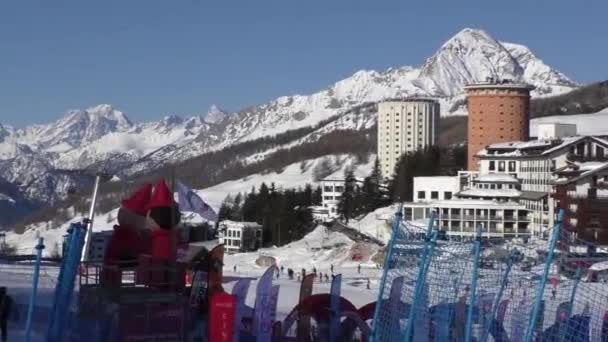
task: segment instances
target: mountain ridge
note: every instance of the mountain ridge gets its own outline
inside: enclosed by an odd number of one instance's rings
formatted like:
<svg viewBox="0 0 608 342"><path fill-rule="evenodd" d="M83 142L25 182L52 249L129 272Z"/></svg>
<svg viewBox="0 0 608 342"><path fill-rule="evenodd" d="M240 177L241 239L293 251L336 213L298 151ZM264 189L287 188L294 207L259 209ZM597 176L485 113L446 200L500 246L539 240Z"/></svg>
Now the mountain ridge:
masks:
<svg viewBox="0 0 608 342"><path fill-rule="evenodd" d="M466 103L462 87L466 84L485 80L489 77L520 80L537 86L533 96L544 96L566 92L579 86L560 72L548 66L523 45L499 42L484 31L465 28L447 41L418 67L406 66L390 68L383 71L361 70L312 94L282 96L266 103L251 106L234 113L225 112L215 105L210 107L205 117L198 115L187 117L169 115L157 121L134 123L124 113L108 104L94 106L83 110L71 110L52 124L31 126L20 129L0 125L0 176L14 182L16 174L25 174L28 180L52 174L55 169L92 170L102 168L121 173L119 177L129 176L170 163L176 163L204 153L223 149L234 144L283 133L292 130L313 126L329 118L345 115L353 108L388 98L419 96L436 98L440 102L443 116L466 114ZM45 188L43 183L34 181L35 187L26 189L30 200L54 202L65 197L50 186ZM59 190L79 183L76 176L62 174L46 181ZM338 120L333 126L324 129L318 135L354 125L347 120ZM369 127L372 116L366 116L362 127Z"/></svg>

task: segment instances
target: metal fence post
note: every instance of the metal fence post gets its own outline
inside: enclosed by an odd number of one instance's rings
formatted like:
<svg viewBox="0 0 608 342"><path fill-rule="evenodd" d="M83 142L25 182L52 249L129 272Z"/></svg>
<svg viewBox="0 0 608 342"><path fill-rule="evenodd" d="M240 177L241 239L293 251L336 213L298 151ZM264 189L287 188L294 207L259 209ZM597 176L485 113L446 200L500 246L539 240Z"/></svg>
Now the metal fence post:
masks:
<svg viewBox="0 0 608 342"><path fill-rule="evenodd" d="M37 246L35 247L37 251L36 260L33 277L32 290L27 315L26 327L25 336L25 342L31 342L31 336L32 322L33 312L36 304L37 292L38 287L40 266L41 262L42 252L45 247L43 243L43 238L39 238Z"/></svg>

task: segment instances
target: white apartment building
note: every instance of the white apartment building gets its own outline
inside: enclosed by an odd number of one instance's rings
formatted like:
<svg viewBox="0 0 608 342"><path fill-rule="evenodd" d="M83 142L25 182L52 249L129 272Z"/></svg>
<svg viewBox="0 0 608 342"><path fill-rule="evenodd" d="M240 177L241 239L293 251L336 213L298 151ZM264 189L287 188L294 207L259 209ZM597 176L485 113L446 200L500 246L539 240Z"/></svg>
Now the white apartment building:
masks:
<svg viewBox="0 0 608 342"><path fill-rule="evenodd" d="M223 243L225 249L228 253L232 253L254 251L261 247L263 242L263 227L255 222L239 222L227 220L220 222L218 227L220 234L220 243Z"/></svg>
<svg viewBox="0 0 608 342"><path fill-rule="evenodd" d="M440 106L437 101L429 99L396 99L382 102L378 104L378 132L377 149L383 175L388 178L392 177L397 161L404 153L413 151L433 145L437 142L439 130Z"/></svg>
<svg viewBox="0 0 608 342"><path fill-rule="evenodd" d="M414 177L414 187L413 198L414 202L425 201L432 200L430 201L439 200L449 200L453 198L455 194L461 190L462 183L462 178L457 176L432 176L428 177Z"/></svg>
<svg viewBox="0 0 608 342"><path fill-rule="evenodd" d="M344 179L334 178L327 178L322 180L321 179L322 197L322 206L328 210L328 218L333 218L338 217L338 204L342 195L344 191Z"/></svg>
<svg viewBox="0 0 608 342"><path fill-rule="evenodd" d="M538 131L546 138L524 142L509 142L489 145L477 155L480 165L480 174L507 173L514 176L520 181L522 194L518 202L534 212L533 224L548 227L553 226L555 214L555 204L552 198L548 195L553 190L555 178L554 173L567 166L570 162L604 160L608 157L608 141L599 137L591 136L568 136L575 131L572 125L554 124L541 124ZM559 136L563 133L567 136Z"/></svg>
<svg viewBox="0 0 608 342"><path fill-rule="evenodd" d="M449 238L472 237L476 234L477 227L481 227L483 238L526 238L532 234L530 227L530 212L523 206L515 202L501 202L486 200L453 199L451 200L407 203L404 208L406 218L413 220L422 220L430 218L432 210L436 213L436 225L437 229L444 232Z"/></svg>

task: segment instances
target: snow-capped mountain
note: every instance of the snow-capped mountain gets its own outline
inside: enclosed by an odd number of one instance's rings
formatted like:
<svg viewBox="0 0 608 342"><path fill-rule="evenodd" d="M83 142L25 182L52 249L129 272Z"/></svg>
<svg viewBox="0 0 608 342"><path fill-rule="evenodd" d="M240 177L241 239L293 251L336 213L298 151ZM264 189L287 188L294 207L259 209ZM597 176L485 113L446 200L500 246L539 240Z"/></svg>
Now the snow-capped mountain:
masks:
<svg viewBox="0 0 608 342"><path fill-rule="evenodd" d="M105 169L124 177L156 168L170 162L177 162L240 142L282 133L289 130L313 126L330 118L336 119L331 124L303 139L315 139L333 130L369 127L373 124L374 115L353 115L352 109L388 98L418 96L433 97L440 101L443 115L466 114L463 86L469 83L484 81L489 77L522 81L537 86L534 96L556 94L576 88L576 84L558 71L546 65L525 46L500 42L481 30L467 28L455 35L419 67L403 66L382 71L362 70L311 95L290 95L233 113L224 112L217 106L211 106L206 115L185 118L171 114L156 122L134 123L122 112L109 105L100 105L83 110L73 110L54 123L17 129L0 125L0 176L17 185L29 199L47 203L62 198L62 193L55 190L75 186L82 178L89 182L89 176L67 171Z"/></svg>
<svg viewBox="0 0 608 342"><path fill-rule="evenodd" d="M213 124L218 124L222 122L228 115L229 114L218 107L218 106L214 104L210 108L207 113L207 114L204 119L206 123Z"/></svg>

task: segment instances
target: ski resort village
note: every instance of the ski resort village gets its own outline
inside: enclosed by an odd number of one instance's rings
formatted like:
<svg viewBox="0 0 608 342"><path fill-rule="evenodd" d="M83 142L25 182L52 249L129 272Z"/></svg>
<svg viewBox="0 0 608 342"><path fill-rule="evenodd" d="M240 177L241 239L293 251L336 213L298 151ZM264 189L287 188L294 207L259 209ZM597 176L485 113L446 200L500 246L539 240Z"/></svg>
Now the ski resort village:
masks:
<svg viewBox="0 0 608 342"><path fill-rule="evenodd" d="M51 124L0 126L0 321L3 341L262 341L608 341L608 81L577 83L539 58L527 46L498 40L482 29L465 28L455 34L418 66L397 66L380 71L361 70L310 95L290 95L232 112L213 105L206 114L185 118L170 114L159 121L137 122L112 105L104 104L70 112Z"/></svg>

